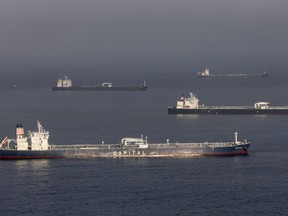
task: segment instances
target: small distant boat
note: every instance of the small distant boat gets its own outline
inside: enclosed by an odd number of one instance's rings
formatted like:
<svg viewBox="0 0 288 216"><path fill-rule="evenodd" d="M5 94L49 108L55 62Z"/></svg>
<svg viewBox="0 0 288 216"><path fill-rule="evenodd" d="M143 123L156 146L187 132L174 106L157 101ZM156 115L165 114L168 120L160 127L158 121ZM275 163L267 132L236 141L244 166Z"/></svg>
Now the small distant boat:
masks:
<svg viewBox="0 0 288 216"><path fill-rule="evenodd" d="M57 86L53 87L52 88L53 91L147 91L148 87L145 81L144 82L142 86L115 86L110 82L104 82L100 85L90 86L73 86L72 83L71 79L68 79L68 78L66 75L64 79L59 79L57 83Z"/></svg>
<svg viewBox="0 0 288 216"><path fill-rule="evenodd" d="M168 114L200 114L198 115L205 114L214 114L218 115L225 114L229 114L233 115L237 114L264 115L288 115L288 106L270 106L268 102L258 102L253 105L255 106L209 106L199 105L199 100L196 95L190 92L190 96L186 98L183 94L177 101L177 105L173 107L168 107Z"/></svg>
<svg viewBox="0 0 288 216"><path fill-rule="evenodd" d="M205 69L197 73L197 77L201 78L216 77L268 77L268 73L265 71L261 74L256 74L238 73L222 74L216 74L210 73L209 68L205 68Z"/></svg>
<svg viewBox="0 0 288 216"><path fill-rule="evenodd" d="M0 144L0 159L5 160L30 159L68 158L88 158L92 157L99 158L120 158L138 158L161 157L181 157L204 156L226 156L247 155L250 144L247 140L239 141L237 131L234 135L234 141L222 142L196 142L198 143L188 142L184 143L178 142L171 142L168 138L165 143L156 143L150 144L147 137L136 138L124 137L119 144L97 144L84 144L62 145L51 145L48 143L49 135L49 131L44 130L44 129L39 121L37 123L38 130L33 132L28 132L28 136L25 135L23 124L17 124L16 129L16 139L9 139L6 137Z"/></svg>

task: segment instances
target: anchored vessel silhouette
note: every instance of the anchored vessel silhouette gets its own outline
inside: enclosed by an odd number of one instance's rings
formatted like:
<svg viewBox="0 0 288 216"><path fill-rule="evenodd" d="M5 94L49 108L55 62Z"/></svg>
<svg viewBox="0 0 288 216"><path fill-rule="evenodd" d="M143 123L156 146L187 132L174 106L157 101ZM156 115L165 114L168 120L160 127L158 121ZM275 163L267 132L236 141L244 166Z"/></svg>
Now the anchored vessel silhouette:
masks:
<svg viewBox="0 0 288 216"><path fill-rule="evenodd" d="M231 114L236 115L240 114L271 115L288 115L288 106L270 106L268 102L258 102L253 105L255 106L209 106L199 105L199 100L196 95L190 92L190 96L186 98L183 94L177 101L176 106L172 107L168 107L168 114L214 114L218 115L223 114Z"/></svg>
<svg viewBox="0 0 288 216"><path fill-rule="evenodd" d="M142 86L115 86L111 83L109 82L105 82L100 85L90 86L85 85L81 86L73 86L72 83L71 79L68 79L68 77L66 75L64 79L59 79L57 83L57 86L53 87L52 88L53 91L147 91L148 87L145 81L144 82Z"/></svg>

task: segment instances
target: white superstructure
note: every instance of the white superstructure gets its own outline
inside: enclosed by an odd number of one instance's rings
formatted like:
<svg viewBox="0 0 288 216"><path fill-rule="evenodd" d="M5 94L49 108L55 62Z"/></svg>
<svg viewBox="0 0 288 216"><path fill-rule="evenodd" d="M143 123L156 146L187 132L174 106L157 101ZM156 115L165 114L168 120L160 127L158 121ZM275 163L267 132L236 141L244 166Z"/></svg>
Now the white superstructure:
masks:
<svg viewBox="0 0 288 216"><path fill-rule="evenodd" d="M177 102L177 104L176 108L179 109L196 109L200 106L198 105L199 99L191 92L189 93L190 97L186 98L183 94Z"/></svg>
<svg viewBox="0 0 288 216"><path fill-rule="evenodd" d="M72 81L69 79L68 78L66 75L64 79L59 79L57 83L57 87L71 87L72 85Z"/></svg>
<svg viewBox="0 0 288 216"><path fill-rule="evenodd" d="M143 136L140 137L142 138L127 138L129 137L124 138L121 140L121 144L124 146L136 146L140 148L141 149L143 149L148 148L147 137L146 137L144 141Z"/></svg>
<svg viewBox="0 0 288 216"><path fill-rule="evenodd" d="M25 136L24 126L23 128L22 124L17 124L16 129L16 149L19 150L48 150L49 148L48 140L49 138L49 131L44 130L44 129L40 122L38 120L37 122L37 129L39 130L35 131L31 132L32 131L28 131L28 136L29 137Z"/></svg>
<svg viewBox="0 0 288 216"><path fill-rule="evenodd" d="M108 82L103 82L102 85L102 87L112 87L112 83Z"/></svg>
<svg viewBox="0 0 288 216"><path fill-rule="evenodd" d="M197 73L197 76L204 77L209 77L210 75L209 68L205 68L205 69Z"/></svg>
<svg viewBox="0 0 288 216"><path fill-rule="evenodd" d="M38 131L30 132L28 132L28 138L29 136L31 150L48 150L49 146L48 142L49 136L49 131L44 130L44 129L40 122L38 120L37 123L37 127Z"/></svg>
<svg viewBox="0 0 288 216"><path fill-rule="evenodd" d="M254 104L254 108L257 109L267 109L268 108L270 103L268 102L258 102Z"/></svg>

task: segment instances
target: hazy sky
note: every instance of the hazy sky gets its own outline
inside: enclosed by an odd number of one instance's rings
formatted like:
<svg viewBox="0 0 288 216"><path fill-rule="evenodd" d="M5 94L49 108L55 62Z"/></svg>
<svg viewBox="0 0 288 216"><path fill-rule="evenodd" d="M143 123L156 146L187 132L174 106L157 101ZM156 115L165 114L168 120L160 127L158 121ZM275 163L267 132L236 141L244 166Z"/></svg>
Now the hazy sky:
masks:
<svg viewBox="0 0 288 216"><path fill-rule="evenodd" d="M56 71L69 70L80 71L100 69L110 71L120 69L149 71L157 68L164 69L169 68L183 70L197 70L202 67L209 66L223 72L229 71L236 67L235 72L246 68L248 72L255 70L273 70L286 72L288 51L288 0L283 0L0 0L0 72L15 71Z"/></svg>

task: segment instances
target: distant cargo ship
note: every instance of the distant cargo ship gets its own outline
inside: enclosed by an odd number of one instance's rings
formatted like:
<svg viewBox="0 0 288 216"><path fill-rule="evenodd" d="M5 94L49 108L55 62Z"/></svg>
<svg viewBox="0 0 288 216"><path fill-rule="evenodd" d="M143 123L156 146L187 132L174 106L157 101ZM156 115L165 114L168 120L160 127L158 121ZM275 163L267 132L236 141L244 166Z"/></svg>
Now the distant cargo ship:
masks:
<svg viewBox="0 0 288 216"><path fill-rule="evenodd" d="M142 86L113 86L112 83L108 82L105 82L100 85L92 86L72 86L72 82L66 75L64 79L59 79L57 83L57 86L52 88L53 91L147 91L148 87L146 84L145 80L144 83Z"/></svg>
<svg viewBox="0 0 288 216"><path fill-rule="evenodd" d="M50 145L48 142L49 136L49 132L43 128L40 122L37 122L38 131L32 132L28 132L28 137L26 137L23 125L21 124L17 124L16 129L16 139L9 139L6 137L0 144L0 159L12 160L21 159L37 159L60 158L73 158L78 157L82 158L93 157L105 158L110 157L133 158L162 157L178 157L207 156L226 156L247 155L250 144L248 140L238 141L238 132L235 133L234 141L224 142L178 143L180 142L171 143L168 138L165 143L158 143L152 144L148 143L147 138L123 138L120 144L93 144L58 145Z"/></svg>
<svg viewBox="0 0 288 216"><path fill-rule="evenodd" d="M258 102L253 105L255 106L208 106L200 105L198 104L199 100L193 93L190 93L190 97L186 97L182 95L178 101L177 100L177 105L174 107L168 107L168 114L214 114L218 115L223 114L240 114L250 114L261 115L259 114L266 115L288 115L288 106L271 106L270 107L269 102Z"/></svg>
<svg viewBox="0 0 288 216"><path fill-rule="evenodd" d="M218 77L268 77L268 74L265 70L262 74L253 74L241 73L221 74L211 74L209 70L209 68L205 68L205 69L197 73L197 77L201 78Z"/></svg>

